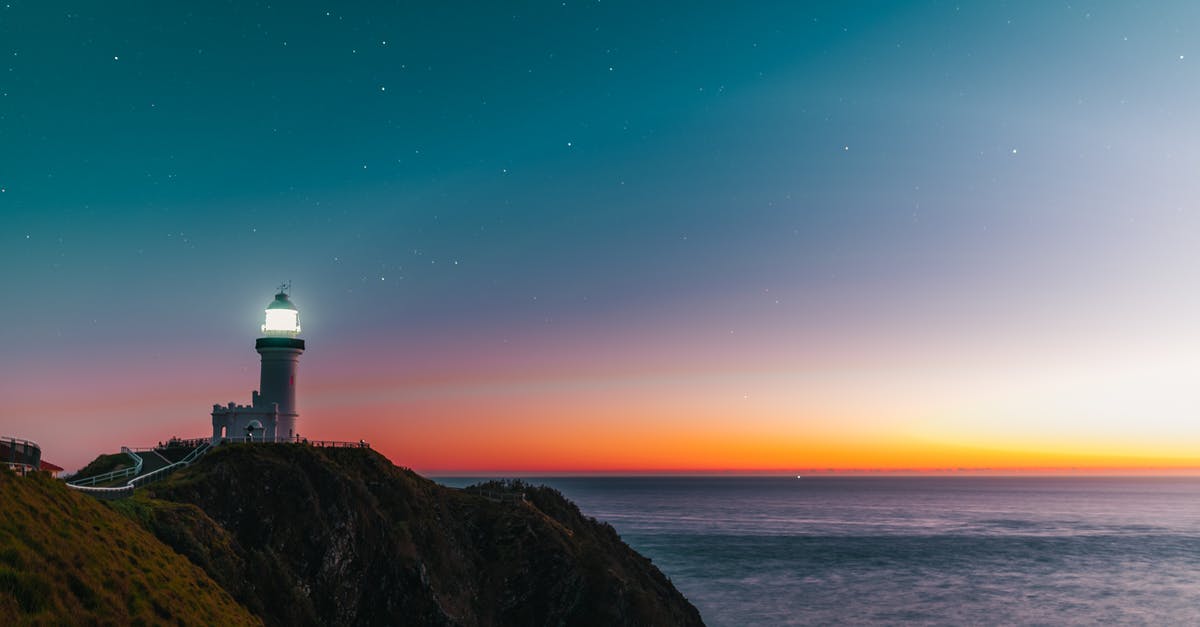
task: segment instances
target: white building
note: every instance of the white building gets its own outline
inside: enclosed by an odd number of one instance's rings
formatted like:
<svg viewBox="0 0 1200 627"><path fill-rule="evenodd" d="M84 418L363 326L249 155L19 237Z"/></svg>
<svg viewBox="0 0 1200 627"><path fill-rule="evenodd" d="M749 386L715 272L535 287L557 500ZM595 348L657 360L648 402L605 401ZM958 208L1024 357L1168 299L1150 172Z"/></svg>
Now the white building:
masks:
<svg viewBox="0 0 1200 627"><path fill-rule="evenodd" d="M299 357L305 348L305 341L297 337L300 331L298 311L290 300L285 285L265 309L265 321L261 328L264 337L256 339L255 348L261 357L260 389L252 391L250 405L239 405L231 401L226 406L214 405L212 413L213 445L224 438L257 441L286 441L296 438L296 376Z"/></svg>

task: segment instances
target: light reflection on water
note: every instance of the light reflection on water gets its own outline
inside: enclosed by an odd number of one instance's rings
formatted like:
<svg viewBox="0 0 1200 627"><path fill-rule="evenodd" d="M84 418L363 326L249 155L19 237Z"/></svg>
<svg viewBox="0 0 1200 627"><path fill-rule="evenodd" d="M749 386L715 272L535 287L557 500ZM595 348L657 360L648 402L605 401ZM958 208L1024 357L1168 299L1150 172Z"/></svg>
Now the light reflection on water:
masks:
<svg viewBox="0 0 1200 627"><path fill-rule="evenodd" d="M536 479L561 491L589 515L611 523L631 546L652 559L713 625L868 624L1079 624L1104 623L1200 624L1200 478L998 477L738 478L571 478ZM465 480L442 480L460 486Z"/></svg>

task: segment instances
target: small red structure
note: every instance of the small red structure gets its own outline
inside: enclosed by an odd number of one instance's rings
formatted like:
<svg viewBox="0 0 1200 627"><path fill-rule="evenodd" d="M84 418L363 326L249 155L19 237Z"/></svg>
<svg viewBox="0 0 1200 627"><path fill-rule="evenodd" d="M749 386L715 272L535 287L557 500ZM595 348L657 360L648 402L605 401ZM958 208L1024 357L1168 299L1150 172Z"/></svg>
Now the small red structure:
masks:
<svg viewBox="0 0 1200 627"><path fill-rule="evenodd" d="M58 476L64 469L58 465L48 462L45 460L40 460L39 465L39 470L49 473L53 478L58 478Z"/></svg>

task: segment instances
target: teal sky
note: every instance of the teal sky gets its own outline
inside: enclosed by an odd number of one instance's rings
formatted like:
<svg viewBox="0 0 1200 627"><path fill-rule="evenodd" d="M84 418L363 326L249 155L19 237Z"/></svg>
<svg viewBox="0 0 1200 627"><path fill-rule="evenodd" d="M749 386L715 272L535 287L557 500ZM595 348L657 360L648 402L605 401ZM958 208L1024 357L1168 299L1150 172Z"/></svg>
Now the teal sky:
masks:
<svg viewBox="0 0 1200 627"><path fill-rule="evenodd" d="M845 394L884 399L903 384L878 372L951 372L994 380L1059 364L1068 373L1091 364L1189 363L1197 348L1200 130L1200 4L1064 2L763 2L283 3L80 3L0 2L0 344L0 432L40 440L74 464L90 449L205 432L207 405L248 397L256 366L248 343L275 285L291 279L312 349L305 362L312 419L330 420L344 394L319 390L359 381L379 393L431 377L464 385L508 385L513 373L543 381L719 377L681 385L749 397L746 387L769 386L773 400L743 417L770 433L790 411L810 417L807 388L787 377L835 364L872 382ZM978 417L959 434L940 420L947 394L930 379L921 384L936 401L905 398L903 417L873 410L871 426L889 434L946 433L955 443L1034 442L1043 448L1095 423L1104 436L1078 452L1092 454L1137 430L1138 454L1200 437L1178 419L1199 407L1179 387L1128 387L1114 364L1121 401L1103 401L1102 418L1073 406L1042 418ZM355 429L386 440L404 415L398 412ZM60 438L63 423L90 437L87 447ZM474 428L488 418L477 410L455 428ZM1169 367L1159 382L1184 379Z"/></svg>

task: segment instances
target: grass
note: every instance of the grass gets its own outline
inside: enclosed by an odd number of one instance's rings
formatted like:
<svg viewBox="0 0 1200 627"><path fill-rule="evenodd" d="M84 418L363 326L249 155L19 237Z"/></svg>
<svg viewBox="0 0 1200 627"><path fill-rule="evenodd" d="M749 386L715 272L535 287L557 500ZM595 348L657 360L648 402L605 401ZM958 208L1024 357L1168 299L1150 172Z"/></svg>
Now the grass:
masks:
<svg viewBox="0 0 1200 627"><path fill-rule="evenodd" d="M7 470L0 470L0 493L5 497L0 512L0 624L209 624L232 625L258 624L260 622L201 570L135 523L95 499L75 492L41 472L22 478Z"/></svg>
<svg viewBox="0 0 1200 627"><path fill-rule="evenodd" d="M102 454L83 468L70 477L70 479L80 479L102 474L108 472L133 466L133 461L126 453L116 453L114 454Z"/></svg>

